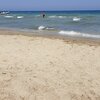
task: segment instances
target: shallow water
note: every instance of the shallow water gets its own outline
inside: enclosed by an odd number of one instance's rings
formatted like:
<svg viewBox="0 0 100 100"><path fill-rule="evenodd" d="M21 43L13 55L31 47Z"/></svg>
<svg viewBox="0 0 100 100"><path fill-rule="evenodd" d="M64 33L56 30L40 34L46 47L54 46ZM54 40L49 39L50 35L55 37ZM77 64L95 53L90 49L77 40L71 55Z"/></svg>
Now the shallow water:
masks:
<svg viewBox="0 0 100 100"><path fill-rule="evenodd" d="M6 15L0 15L0 28L7 28L20 30L29 31L33 32L35 30L39 30L39 32L43 33L44 30L48 30L48 33L49 35L52 29L52 33L50 34L58 34L62 35L67 36L90 38L100 38L100 11L49 11L45 12L46 16L45 18L42 18L42 12L26 11L20 11L22 12L17 11L13 11Z"/></svg>

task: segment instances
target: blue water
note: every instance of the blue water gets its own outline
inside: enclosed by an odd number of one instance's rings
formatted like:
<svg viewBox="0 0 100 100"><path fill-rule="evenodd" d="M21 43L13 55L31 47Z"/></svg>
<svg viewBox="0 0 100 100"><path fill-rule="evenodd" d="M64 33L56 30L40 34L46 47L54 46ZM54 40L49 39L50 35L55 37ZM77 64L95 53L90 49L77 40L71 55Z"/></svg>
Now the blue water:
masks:
<svg viewBox="0 0 100 100"><path fill-rule="evenodd" d="M40 11L10 11L10 13L6 15L0 15L0 28L8 28L17 29L31 30L29 31L35 30L39 30L40 32L40 27L41 25L43 29L42 32L46 30L46 31L50 31L54 33L52 34L58 34L67 36L78 36L87 37L96 38L100 38L100 11L45 11L46 16L45 17L44 19L42 16L42 12Z"/></svg>

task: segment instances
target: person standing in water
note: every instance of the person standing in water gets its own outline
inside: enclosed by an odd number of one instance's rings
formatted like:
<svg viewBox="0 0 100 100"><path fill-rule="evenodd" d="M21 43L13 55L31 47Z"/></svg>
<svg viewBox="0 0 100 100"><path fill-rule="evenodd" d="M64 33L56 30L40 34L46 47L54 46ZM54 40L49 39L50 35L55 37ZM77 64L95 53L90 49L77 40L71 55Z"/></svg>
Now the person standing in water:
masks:
<svg viewBox="0 0 100 100"><path fill-rule="evenodd" d="M44 12L42 14L43 19L44 17L45 19L45 15L46 16Z"/></svg>

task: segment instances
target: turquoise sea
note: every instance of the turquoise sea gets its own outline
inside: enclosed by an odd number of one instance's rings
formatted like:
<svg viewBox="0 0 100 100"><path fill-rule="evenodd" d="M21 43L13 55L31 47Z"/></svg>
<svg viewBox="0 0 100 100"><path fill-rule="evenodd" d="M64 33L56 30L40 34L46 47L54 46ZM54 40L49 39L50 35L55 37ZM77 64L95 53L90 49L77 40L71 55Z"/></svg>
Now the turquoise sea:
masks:
<svg viewBox="0 0 100 100"><path fill-rule="evenodd" d="M42 16L42 11L10 11L9 14L4 15L0 15L0 28L7 29L15 29L23 31L28 31L32 32L37 31L37 35L39 31L39 33L45 33L45 31L49 34L54 35L52 34L59 35L75 37L92 38L96 38L100 39L100 11L44 11L45 15L46 15L44 19Z"/></svg>

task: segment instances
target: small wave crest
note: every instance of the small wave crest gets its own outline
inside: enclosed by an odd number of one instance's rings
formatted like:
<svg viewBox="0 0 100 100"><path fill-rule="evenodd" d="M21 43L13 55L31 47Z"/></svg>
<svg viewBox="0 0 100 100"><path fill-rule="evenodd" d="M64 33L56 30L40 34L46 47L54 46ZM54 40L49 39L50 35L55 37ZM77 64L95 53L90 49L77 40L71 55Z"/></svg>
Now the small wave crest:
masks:
<svg viewBox="0 0 100 100"><path fill-rule="evenodd" d="M96 35L92 34L83 33L72 31L60 31L59 34L62 35L70 36L79 37L89 38L93 38L96 39L94 38L100 39L100 35Z"/></svg>
<svg viewBox="0 0 100 100"><path fill-rule="evenodd" d="M6 18L13 18L15 16L3 16Z"/></svg>
<svg viewBox="0 0 100 100"><path fill-rule="evenodd" d="M65 16L58 16L54 15L56 16L49 16L49 18L62 18L60 19L65 18L67 17Z"/></svg>
<svg viewBox="0 0 100 100"><path fill-rule="evenodd" d="M57 16L49 16L49 18L57 18Z"/></svg>
<svg viewBox="0 0 100 100"><path fill-rule="evenodd" d="M47 28L44 26L40 26L39 25L38 30L43 30Z"/></svg>
<svg viewBox="0 0 100 100"><path fill-rule="evenodd" d="M74 17L73 20L73 21L77 22L81 20L82 19L78 17Z"/></svg>
<svg viewBox="0 0 100 100"><path fill-rule="evenodd" d="M18 19L20 19L24 17L25 16L17 16Z"/></svg>
<svg viewBox="0 0 100 100"><path fill-rule="evenodd" d="M58 16L58 18L67 18L64 16Z"/></svg>
<svg viewBox="0 0 100 100"><path fill-rule="evenodd" d="M60 31L59 34L64 35L75 36L79 36L80 34L80 33L72 31Z"/></svg>
<svg viewBox="0 0 100 100"><path fill-rule="evenodd" d="M55 28L43 26L39 26L38 29L39 30L53 30Z"/></svg>
<svg viewBox="0 0 100 100"><path fill-rule="evenodd" d="M89 34L82 34L83 37L89 38L93 38L100 39L100 35L95 35L91 34L93 35Z"/></svg>

